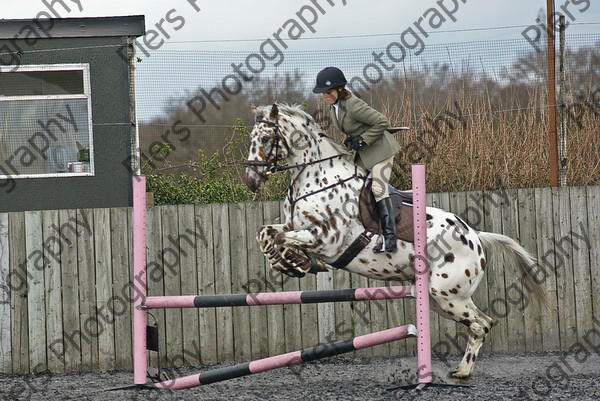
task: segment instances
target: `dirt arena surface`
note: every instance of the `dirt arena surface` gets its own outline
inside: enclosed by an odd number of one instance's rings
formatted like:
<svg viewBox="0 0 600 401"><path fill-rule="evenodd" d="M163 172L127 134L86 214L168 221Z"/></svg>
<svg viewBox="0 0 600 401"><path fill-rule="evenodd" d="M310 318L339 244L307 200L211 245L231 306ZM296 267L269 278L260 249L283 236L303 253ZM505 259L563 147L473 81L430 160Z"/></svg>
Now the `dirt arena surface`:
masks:
<svg viewBox="0 0 600 401"><path fill-rule="evenodd" d="M570 353L552 352L517 355L483 355L479 358L473 378L463 383L469 387L452 387L430 386L423 390L388 390L396 384L415 383L416 357L395 358L387 357L353 358L340 357L272 371L191 389L175 391L138 389L106 391L111 388L129 385L133 380L132 372L125 371L101 373L20 375L0 374L0 400L95 400L99 401L176 400L397 400L565 400L600 400L600 356L586 349ZM448 371L458 363L459 355L446 360L434 358L435 383L455 383L445 377ZM178 376L198 373L200 369L186 368L172 372ZM204 370L230 365L220 364L200 368Z"/></svg>

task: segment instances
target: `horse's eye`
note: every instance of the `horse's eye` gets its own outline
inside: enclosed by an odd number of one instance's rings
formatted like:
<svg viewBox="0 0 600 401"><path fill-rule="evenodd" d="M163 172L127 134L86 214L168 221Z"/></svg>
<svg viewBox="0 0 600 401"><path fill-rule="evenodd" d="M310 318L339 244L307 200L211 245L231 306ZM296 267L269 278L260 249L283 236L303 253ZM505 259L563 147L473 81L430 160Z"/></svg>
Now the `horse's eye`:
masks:
<svg viewBox="0 0 600 401"><path fill-rule="evenodd" d="M266 136L265 136L261 138L261 142L264 144L268 143L270 141L270 137Z"/></svg>

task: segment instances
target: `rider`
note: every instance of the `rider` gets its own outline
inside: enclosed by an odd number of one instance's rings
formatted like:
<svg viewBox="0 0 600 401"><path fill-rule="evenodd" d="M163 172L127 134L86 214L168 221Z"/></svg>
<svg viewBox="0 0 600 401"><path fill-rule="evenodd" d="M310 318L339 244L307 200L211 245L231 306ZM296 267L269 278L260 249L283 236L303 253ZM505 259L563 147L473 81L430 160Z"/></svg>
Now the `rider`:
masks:
<svg viewBox="0 0 600 401"><path fill-rule="evenodd" d="M376 246L375 251L384 251L393 252L397 250L396 235L396 223L388 186L392 168L394 155L400 150L400 146L393 136L386 130L390 124L385 116L368 105L345 88L347 81L342 71L335 67L327 67L318 73L316 79L316 85L313 89L313 93L322 94L323 98L330 106L330 117L339 131L346 135L345 144L349 150L356 150L355 163L371 171L373 178L372 189L378 209L384 240L384 249Z"/></svg>

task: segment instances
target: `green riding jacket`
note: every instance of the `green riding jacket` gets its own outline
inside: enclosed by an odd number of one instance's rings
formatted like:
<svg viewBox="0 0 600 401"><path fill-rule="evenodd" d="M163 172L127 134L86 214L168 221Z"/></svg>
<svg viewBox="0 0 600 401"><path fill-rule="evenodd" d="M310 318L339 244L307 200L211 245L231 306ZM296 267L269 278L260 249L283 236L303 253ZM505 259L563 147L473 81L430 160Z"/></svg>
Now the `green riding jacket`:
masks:
<svg viewBox="0 0 600 401"><path fill-rule="evenodd" d="M338 130L354 139L361 136L366 145L362 146L357 152L356 163L370 170L376 164L395 155L400 150L400 146L394 137L386 130L389 126L389 122L385 116L372 108L363 101L354 95L346 99L340 99L339 106L338 117L333 105L330 106L330 116L335 125Z"/></svg>

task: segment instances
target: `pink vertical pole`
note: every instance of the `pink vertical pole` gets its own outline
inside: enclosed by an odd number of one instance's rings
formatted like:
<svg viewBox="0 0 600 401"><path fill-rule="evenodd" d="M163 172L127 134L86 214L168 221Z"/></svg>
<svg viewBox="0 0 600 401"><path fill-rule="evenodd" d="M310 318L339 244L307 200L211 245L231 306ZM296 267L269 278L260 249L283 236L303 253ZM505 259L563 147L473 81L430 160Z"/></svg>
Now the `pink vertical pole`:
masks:
<svg viewBox="0 0 600 401"><path fill-rule="evenodd" d="M431 383L433 378L431 355L430 324L429 295L429 281L427 251L427 228L426 195L425 165L421 164L414 164L412 169L413 207L414 231L415 263L415 277L417 324L418 335L417 340L417 351L418 379L419 387L424 387L427 383Z"/></svg>
<svg viewBox="0 0 600 401"><path fill-rule="evenodd" d="M138 306L143 303L147 295L146 260L146 176L133 176L133 265L134 263L133 287L134 293L132 294L133 300L134 336L133 340L134 348L133 350L134 354L133 366L134 370L134 384L139 385L146 384L147 370L147 340L146 336L147 314L146 309L139 309Z"/></svg>

